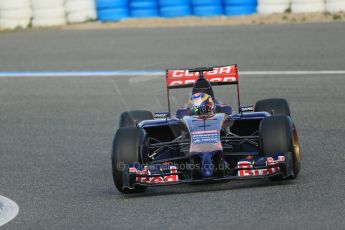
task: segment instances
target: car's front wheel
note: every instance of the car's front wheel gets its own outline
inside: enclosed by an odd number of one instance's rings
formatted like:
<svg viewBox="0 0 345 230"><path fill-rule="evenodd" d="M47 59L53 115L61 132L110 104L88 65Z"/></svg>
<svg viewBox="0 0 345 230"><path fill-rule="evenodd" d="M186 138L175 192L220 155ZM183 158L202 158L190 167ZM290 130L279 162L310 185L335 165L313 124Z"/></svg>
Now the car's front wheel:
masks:
<svg viewBox="0 0 345 230"><path fill-rule="evenodd" d="M133 189L129 189L123 188L123 176L124 170L128 170L127 166L130 164L140 163L140 149L142 138L142 129L138 127L131 127L127 128L120 128L116 133L113 141L112 154L111 158L112 162L112 171L114 183L116 187L119 191L123 193L142 192L146 190L146 187L141 186L137 186Z"/></svg>
<svg viewBox="0 0 345 230"><path fill-rule="evenodd" d="M292 122L291 117L282 115L284 116L273 116L264 118L261 122L259 130L260 131L261 143L262 152L264 156L269 156L275 153L292 153L292 161L293 173L292 180L298 176L300 169L300 148L298 140L297 131ZM280 179L279 178L272 178L274 179Z"/></svg>

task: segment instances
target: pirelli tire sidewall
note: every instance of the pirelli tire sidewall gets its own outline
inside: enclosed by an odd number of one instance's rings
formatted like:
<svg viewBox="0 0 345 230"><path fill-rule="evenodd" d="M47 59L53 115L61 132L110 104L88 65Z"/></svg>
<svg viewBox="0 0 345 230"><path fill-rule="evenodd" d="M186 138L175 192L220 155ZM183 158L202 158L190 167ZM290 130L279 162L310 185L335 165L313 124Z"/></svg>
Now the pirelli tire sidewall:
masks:
<svg viewBox="0 0 345 230"><path fill-rule="evenodd" d="M260 124L259 130L261 139L262 147L262 151L264 155L268 155L273 154L279 152L283 153L286 152L290 152L293 150L292 139L292 122L290 117L285 115L279 116L273 116L267 117L262 120Z"/></svg>
<svg viewBox="0 0 345 230"><path fill-rule="evenodd" d="M294 179L298 176L300 169L300 149L298 139L297 131L290 117L286 115L282 115L278 116L273 116L267 117L262 120L260 124L259 130L259 134L261 139L261 151L264 156L270 156L275 153L283 153L290 152L292 153L293 161Z"/></svg>
<svg viewBox="0 0 345 230"><path fill-rule="evenodd" d="M126 173L125 170L128 170L128 164L132 164L141 163L140 157L142 149L143 137L144 133L142 128L136 127L127 127L118 129L115 135L113 142L111 158L112 162L112 171L114 183L116 187L120 192L124 193L141 192L145 190L145 187L138 186L133 190L123 189L124 180L123 182L123 173Z"/></svg>

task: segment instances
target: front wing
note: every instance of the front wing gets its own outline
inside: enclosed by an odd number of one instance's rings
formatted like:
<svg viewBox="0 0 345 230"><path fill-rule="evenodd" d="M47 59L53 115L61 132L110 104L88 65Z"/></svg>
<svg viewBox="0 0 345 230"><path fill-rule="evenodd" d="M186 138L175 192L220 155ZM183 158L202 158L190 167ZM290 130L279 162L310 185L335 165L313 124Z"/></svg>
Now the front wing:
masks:
<svg viewBox="0 0 345 230"><path fill-rule="evenodd" d="M188 184L206 182L208 182L238 180L249 179L261 179L280 176L284 179L294 176L293 171L293 161L291 153L277 153L267 157L249 157L242 159L237 162L237 167L227 170L228 174L220 177L195 178L191 177L185 179L185 172L180 171L178 167L168 160L165 163L152 165L130 164L122 170L123 182L123 188L132 189L139 185L140 186L150 187L155 186L163 186L183 184Z"/></svg>

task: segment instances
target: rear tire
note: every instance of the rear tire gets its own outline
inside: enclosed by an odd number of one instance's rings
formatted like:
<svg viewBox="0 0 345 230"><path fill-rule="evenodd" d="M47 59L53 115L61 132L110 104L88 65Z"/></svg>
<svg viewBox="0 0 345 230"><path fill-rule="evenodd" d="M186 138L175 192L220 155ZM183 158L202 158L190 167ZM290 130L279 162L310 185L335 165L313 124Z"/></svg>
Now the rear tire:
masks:
<svg viewBox="0 0 345 230"><path fill-rule="evenodd" d="M154 119L154 116L152 112L144 110L136 110L134 111L128 111L121 114L120 119L119 127L121 128L128 127L136 127L139 122L146 120L150 120Z"/></svg>
<svg viewBox="0 0 345 230"><path fill-rule="evenodd" d="M292 179L296 178L298 176L300 169L300 149L298 139L297 132L294 126L290 117L286 116L273 116L264 118L261 122L259 130L261 139L262 152L264 156L269 156L275 153L282 153L291 152L292 154L294 175ZM270 178L272 180L282 179L278 176Z"/></svg>
<svg viewBox="0 0 345 230"><path fill-rule="evenodd" d="M140 186L136 186L133 190L127 189L123 189L123 180L122 176L124 170L127 170L127 165L131 163L140 163L140 151L142 139L142 129L138 127L131 127L127 128L121 128L116 132L113 143L112 154L112 171L114 183L119 192L125 193L129 193L142 192L146 190L146 187Z"/></svg>
<svg viewBox="0 0 345 230"><path fill-rule="evenodd" d="M271 99L267 99L258 101L255 105L255 111L258 112L267 112L273 115L274 116L285 115L290 116L290 110L288 102L287 103L286 99L278 98L275 98Z"/></svg>

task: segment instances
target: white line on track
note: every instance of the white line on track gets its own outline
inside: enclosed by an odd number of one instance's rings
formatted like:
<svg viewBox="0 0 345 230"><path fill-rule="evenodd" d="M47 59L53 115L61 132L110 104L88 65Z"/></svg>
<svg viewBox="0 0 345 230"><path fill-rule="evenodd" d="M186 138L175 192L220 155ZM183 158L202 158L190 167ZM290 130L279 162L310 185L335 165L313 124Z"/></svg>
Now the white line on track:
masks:
<svg viewBox="0 0 345 230"><path fill-rule="evenodd" d="M8 198L1 196L0 197L0 226L2 226L9 222L13 219L18 215L19 209L18 205L13 201Z"/></svg>
<svg viewBox="0 0 345 230"><path fill-rule="evenodd" d="M138 76L164 76L166 71L160 70L108 70L100 71L18 71L14 72L8 71L0 71L0 78L5 78L16 77L20 78L25 77L33 77L37 78L44 77L42 78L49 77L102 77L125 76L133 77ZM246 75L307 75L345 75L345 70L327 70L305 71L299 71L240 71L239 74L243 76Z"/></svg>
<svg viewBox="0 0 345 230"><path fill-rule="evenodd" d="M0 78L17 77L102 77L123 76L160 76L165 74L165 71L157 70L117 70L111 71L112 70L108 71L34 71L12 72L0 72Z"/></svg>
<svg viewBox="0 0 345 230"><path fill-rule="evenodd" d="M318 71L240 71L239 74L242 75L341 75L345 74L345 71L343 70L322 70Z"/></svg>

